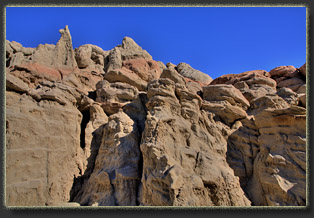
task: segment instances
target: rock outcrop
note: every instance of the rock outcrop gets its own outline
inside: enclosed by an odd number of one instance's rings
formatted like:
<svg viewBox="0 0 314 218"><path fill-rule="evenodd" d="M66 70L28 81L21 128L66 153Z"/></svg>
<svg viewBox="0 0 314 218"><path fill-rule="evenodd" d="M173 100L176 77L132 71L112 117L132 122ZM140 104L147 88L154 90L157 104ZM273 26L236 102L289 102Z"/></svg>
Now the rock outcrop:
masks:
<svg viewBox="0 0 314 218"><path fill-rule="evenodd" d="M81 113L74 107L70 105L63 105L56 101L52 100L41 100L39 103L30 96L26 94L21 94L11 91L6 91L6 204L9 206L25 206L54 205L61 202L66 202L70 200L70 193L73 183L73 178L79 176L84 167L84 161L83 154L80 144L80 125L82 118Z"/></svg>
<svg viewBox="0 0 314 218"><path fill-rule="evenodd" d="M139 140L140 139L138 130L133 120L128 117L122 110L108 117L108 122L104 127L101 145L100 145L95 163L94 169L87 182L82 188L80 196L77 196L75 200L79 202L81 205L96 206L133 206L137 205L137 196L140 177L139 163L140 159Z"/></svg>
<svg viewBox="0 0 314 218"><path fill-rule="evenodd" d="M209 84L212 80L212 78L208 75L192 68L189 64L183 63L179 63L176 67L177 70L181 75L194 81L199 82L205 85Z"/></svg>
<svg viewBox="0 0 314 218"><path fill-rule="evenodd" d="M251 100L249 109L247 111L248 116L241 120L241 126L228 137L228 144L227 159L230 166L234 169L235 175L239 176L241 185L253 205L269 205L273 206L302 205L306 205L305 179L306 171L306 114L305 105L299 101L299 95L292 90L291 86L281 87L277 86L272 86L273 91ZM292 66L275 68L270 73L275 80L277 76L290 75L296 72ZM240 91L249 84L245 83L241 84ZM299 92L305 92L305 85ZM300 78L303 84L306 82Z"/></svg>
<svg viewBox="0 0 314 218"><path fill-rule="evenodd" d="M73 49L70 32L67 28L60 30L61 38L55 45L40 45L35 48L26 48L16 42L6 41L6 206L13 206L221 206L302 206L307 204L306 191L306 64L299 68L291 66L281 66L270 71L258 70L226 75L214 79L183 62L176 65L153 60L152 56L128 37L123 38L122 44L106 52L96 45L87 44Z"/></svg>
<svg viewBox="0 0 314 218"><path fill-rule="evenodd" d="M225 157L227 143L212 117L209 113L200 110L202 99L198 96L191 93L183 86L177 85L168 78L162 78L149 83L147 93L149 100L147 104L148 114L142 139L141 145L141 149L143 156L143 168L141 198L141 205L173 206L246 206L250 205L250 201L246 198L239 184L238 178L234 176L232 169L228 166Z"/></svg>

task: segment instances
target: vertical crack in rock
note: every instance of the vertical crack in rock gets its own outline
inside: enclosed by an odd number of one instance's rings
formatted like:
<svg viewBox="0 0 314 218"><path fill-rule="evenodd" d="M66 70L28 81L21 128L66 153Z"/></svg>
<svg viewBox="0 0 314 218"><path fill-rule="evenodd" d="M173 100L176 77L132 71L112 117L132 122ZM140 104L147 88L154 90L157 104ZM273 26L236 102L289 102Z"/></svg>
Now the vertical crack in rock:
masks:
<svg viewBox="0 0 314 218"><path fill-rule="evenodd" d="M89 110L84 110L86 111L81 112L83 117L82 119L81 126L80 141L80 145L83 150L85 147L85 132L88 121L89 123L90 118L90 114Z"/></svg>

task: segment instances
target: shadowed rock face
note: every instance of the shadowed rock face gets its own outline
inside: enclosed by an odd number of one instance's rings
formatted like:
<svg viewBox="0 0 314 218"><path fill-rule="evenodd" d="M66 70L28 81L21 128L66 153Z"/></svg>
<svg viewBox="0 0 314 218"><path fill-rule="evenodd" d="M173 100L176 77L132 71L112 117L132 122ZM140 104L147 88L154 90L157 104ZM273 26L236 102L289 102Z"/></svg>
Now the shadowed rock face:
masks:
<svg viewBox="0 0 314 218"><path fill-rule="evenodd" d="M82 188L82 194L79 200L80 204L92 206L112 206L116 205L123 206L135 206L137 203L137 195L140 178L139 167L140 154L139 147L139 133L133 120L123 112L119 111L108 118L108 122L104 127L101 145L100 145L93 172L86 184Z"/></svg>
<svg viewBox="0 0 314 218"><path fill-rule="evenodd" d="M135 43L133 39L125 37L121 44L109 51L103 51L100 47L89 44L73 49L70 30L66 27L60 30L60 40L54 45L40 45L35 48L25 48L20 43L6 41L6 206L136 206L201 206L306 205L306 108L306 65L296 68L292 66L281 66L270 71L256 70L235 74L228 74L212 80L210 76L194 69L186 63L174 64L155 61L148 52Z"/></svg>

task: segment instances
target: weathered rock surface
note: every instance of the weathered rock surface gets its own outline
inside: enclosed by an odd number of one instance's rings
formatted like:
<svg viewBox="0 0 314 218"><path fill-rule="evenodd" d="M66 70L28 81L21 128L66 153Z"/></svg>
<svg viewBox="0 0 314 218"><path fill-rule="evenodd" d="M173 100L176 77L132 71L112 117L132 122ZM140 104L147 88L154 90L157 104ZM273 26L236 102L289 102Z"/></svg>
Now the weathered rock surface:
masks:
<svg viewBox="0 0 314 218"><path fill-rule="evenodd" d="M108 81L104 80L99 82L98 82L96 86L97 90L96 91L96 101L101 103L101 105L105 112L110 115L116 113L124 106L129 103L138 98L139 94L138 89L133 86L129 85L129 84L117 82L115 83L109 83Z"/></svg>
<svg viewBox="0 0 314 218"><path fill-rule="evenodd" d="M225 205L225 206L240 205L244 206L250 205L250 201L245 197L237 179L228 165L224 157L226 150L226 142L210 115L204 111L200 112L201 99L196 95L186 91L182 86L176 87L174 82L168 79L161 79L151 82L148 86L148 96L149 100L147 104L148 112L145 128L142 138L141 149L143 156L143 168L141 198L141 205L155 205L164 206L168 205L183 206L194 206L198 205L202 206ZM175 93L179 93L179 100Z"/></svg>
<svg viewBox="0 0 314 218"><path fill-rule="evenodd" d="M112 206L116 205L125 206L133 206L137 205L137 196L140 177L139 164L140 159L139 142L139 134L134 122L124 112L120 111L119 112L110 116L104 129L102 141L98 152L93 171L88 181L83 188L83 192L79 200L81 205L100 206Z"/></svg>
<svg viewBox="0 0 314 218"><path fill-rule="evenodd" d="M301 86L306 83L305 82L306 75L305 72L305 65L304 65L299 69L297 69L293 66L282 66L275 68L270 71L271 77L272 78L277 81L277 86L281 88L286 87L291 89L296 92L299 88Z"/></svg>
<svg viewBox="0 0 314 218"><path fill-rule="evenodd" d="M236 131L231 134L228 140L228 162L234 170L236 175L240 177L241 185L249 197L253 205L270 205L274 206L285 205L306 205L305 186L306 163L305 160L306 143L305 136L305 123L306 117L304 108L291 105L282 99L277 103L265 103L267 99L261 99L260 102L264 102L262 106L258 106L255 110L256 115L242 121L242 126ZM268 99L274 102L269 96L264 96Z"/></svg>
<svg viewBox="0 0 314 218"><path fill-rule="evenodd" d="M59 31L61 35L61 37L59 41L58 41L56 45L54 54L55 56L55 65L58 67L62 67L67 66L65 67L73 68L77 67L77 64L75 60L75 54L73 50L72 41L72 39L67 25L65 28L66 29L60 29Z"/></svg>
<svg viewBox="0 0 314 218"><path fill-rule="evenodd" d="M77 64L80 69L87 69L91 71L95 71L97 72L104 73L105 60L109 54L109 52L108 51L104 51L99 47L94 45L88 44L80 46L80 47L75 49L75 57Z"/></svg>
<svg viewBox="0 0 314 218"><path fill-rule="evenodd" d="M70 32L67 28L60 30L61 38L55 45L40 45L36 48L25 48L20 43L6 41L6 206L13 206L119 206L243 206L258 205L269 206L280 205L301 206L306 204L306 80L305 67L282 66L269 71L257 70L225 75L213 80L207 75L184 63L176 65L153 60L150 54L128 37L124 38L121 44L107 52L92 44L83 45L73 50Z"/></svg>
<svg viewBox="0 0 314 218"><path fill-rule="evenodd" d="M267 72L263 70L256 70L252 71L248 71L238 74L229 74L221 76L212 81L210 84L214 85L215 84L234 84L241 81L251 79L249 78L258 77L270 77L270 74Z"/></svg>
<svg viewBox="0 0 314 218"><path fill-rule="evenodd" d="M64 106L54 101L44 100L37 102L29 96L25 94L21 95L7 90L6 95L6 204L12 206L24 206L53 205L59 202L66 202L70 200L70 192L74 177L78 176L84 165L80 143L80 124L82 116L78 110L71 106Z"/></svg>
<svg viewBox="0 0 314 218"><path fill-rule="evenodd" d="M158 62L154 61L150 55L138 45L134 41L134 40L128 37L125 37L122 42L122 45L117 46L109 52L108 60L109 60L107 65L105 68L107 73L104 75L104 79L108 80L110 82L120 82L127 83L138 88L141 91L145 91L148 82L155 79L159 78L162 71Z"/></svg>
<svg viewBox="0 0 314 218"><path fill-rule="evenodd" d="M248 187L248 192L255 205L268 205L272 206L287 205L306 205L306 196L304 190L305 186L306 166L306 142L305 137L306 129L304 124L306 117L304 108L298 107L291 107L285 109L265 110L257 115L255 123L259 130L260 134L258 141L260 147L260 151L254 161L252 179ZM269 190L273 190L271 193Z"/></svg>
<svg viewBox="0 0 314 218"><path fill-rule="evenodd" d="M191 79L194 81L199 82L205 85L209 84L213 79L208 75L200 71L193 69L189 64L183 63L179 63L176 68L179 73L183 76L187 78Z"/></svg>
<svg viewBox="0 0 314 218"><path fill-rule="evenodd" d="M68 28L66 25L65 29L60 29L61 38L56 45L44 44L46 45L39 45L36 49L30 48L23 48L21 44L13 42L7 42L7 48L6 52L7 60L7 67L12 68L22 68L29 72L36 71L41 76L45 75L51 71L51 76L56 80L60 79L60 73L67 74L67 71L72 71L77 65L75 60L75 56L72 45L72 41L70 33Z"/></svg>
<svg viewBox="0 0 314 218"><path fill-rule="evenodd" d="M228 85L221 84L217 84L219 85L211 85L204 87L203 88L203 96L204 100L211 101L222 101L227 100L230 104L235 105L242 107L246 109L248 108L250 104L247 100L238 89L237 89L232 85L226 84Z"/></svg>
<svg viewBox="0 0 314 218"><path fill-rule="evenodd" d="M269 72L271 76L271 77L275 77L275 76L279 77L283 77L293 74L297 69L293 66L280 66L278 67L277 67L273 69Z"/></svg>
<svg viewBox="0 0 314 218"><path fill-rule="evenodd" d="M211 85L220 84L231 84L241 91L241 92L249 102L251 102L257 98L265 96L267 94L274 94L276 91L276 81L270 78L270 74L267 72L263 70L255 70L253 71L249 71L238 74L232 74L224 75L220 77L217 78L210 83Z"/></svg>

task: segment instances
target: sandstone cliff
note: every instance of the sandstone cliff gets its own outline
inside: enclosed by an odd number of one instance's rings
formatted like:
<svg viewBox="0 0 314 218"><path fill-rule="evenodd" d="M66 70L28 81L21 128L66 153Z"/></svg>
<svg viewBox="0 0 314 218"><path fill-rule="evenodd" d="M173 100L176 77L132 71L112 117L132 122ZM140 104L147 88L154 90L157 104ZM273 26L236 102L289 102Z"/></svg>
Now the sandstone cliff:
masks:
<svg viewBox="0 0 314 218"><path fill-rule="evenodd" d="M280 66L268 72L259 69L238 74L228 74L215 79L185 63L173 64L153 60L152 56L128 37L124 38L121 44L109 51L104 51L98 46L87 44L73 49L69 28L60 30L61 37L56 45L40 45L35 48L27 48L16 42L6 42L6 206L135 206L245 206L258 205L271 206L306 206L306 67Z"/></svg>

